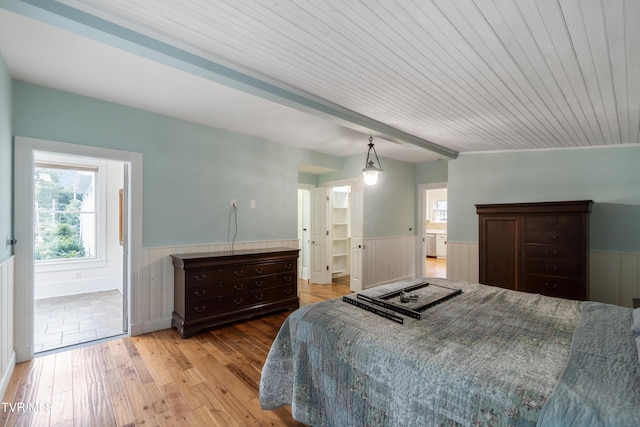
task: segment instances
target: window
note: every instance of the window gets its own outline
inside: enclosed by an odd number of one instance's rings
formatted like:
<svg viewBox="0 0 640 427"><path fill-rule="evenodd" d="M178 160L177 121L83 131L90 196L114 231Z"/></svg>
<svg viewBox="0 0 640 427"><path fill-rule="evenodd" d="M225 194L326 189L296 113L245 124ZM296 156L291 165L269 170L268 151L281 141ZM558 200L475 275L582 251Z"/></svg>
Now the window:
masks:
<svg viewBox="0 0 640 427"><path fill-rule="evenodd" d="M433 222L447 222L447 201L445 200L443 201L437 201L434 203L433 216Z"/></svg>
<svg viewBox="0 0 640 427"><path fill-rule="evenodd" d="M56 163L36 162L34 170L35 198L34 257L36 261L53 261L91 259L96 259L97 214L96 189L97 167Z"/></svg>

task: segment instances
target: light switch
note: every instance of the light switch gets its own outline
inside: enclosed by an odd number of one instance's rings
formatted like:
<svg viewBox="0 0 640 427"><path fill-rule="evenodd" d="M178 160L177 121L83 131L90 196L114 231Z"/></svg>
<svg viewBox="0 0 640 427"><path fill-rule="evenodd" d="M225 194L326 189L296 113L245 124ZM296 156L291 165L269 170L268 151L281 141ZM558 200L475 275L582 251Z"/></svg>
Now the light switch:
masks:
<svg viewBox="0 0 640 427"><path fill-rule="evenodd" d="M253 208L251 209L256 208L256 202L255 200L251 200L250 205L250 207Z"/></svg>

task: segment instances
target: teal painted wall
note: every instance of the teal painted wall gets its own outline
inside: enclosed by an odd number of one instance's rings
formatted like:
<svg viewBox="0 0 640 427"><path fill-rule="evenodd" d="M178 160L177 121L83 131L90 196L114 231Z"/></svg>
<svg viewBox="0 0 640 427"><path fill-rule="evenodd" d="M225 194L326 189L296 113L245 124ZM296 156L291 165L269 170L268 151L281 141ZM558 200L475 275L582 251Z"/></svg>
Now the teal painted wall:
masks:
<svg viewBox="0 0 640 427"><path fill-rule="evenodd" d="M298 181L300 184L304 184L316 186L317 182L317 175L306 173L299 173L298 176Z"/></svg>
<svg viewBox="0 0 640 427"><path fill-rule="evenodd" d="M448 161L444 160L439 160L437 161L421 163L416 165L416 184L445 183L448 181Z"/></svg>
<svg viewBox="0 0 640 427"><path fill-rule="evenodd" d="M364 238L373 238L414 235L416 231L416 165L382 157L380 160L383 172L375 186L364 185ZM321 175L318 180L318 186L322 186L325 182L353 178L362 179L362 171L365 161L366 151L359 155L351 156L343 159L342 166L339 172Z"/></svg>
<svg viewBox="0 0 640 427"><path fill-rule="evenodd" d="M297 202L298 164L302 163L337 169L341 161L337 158L144 111L23 82L14 81L13 130L15 135L143 153L144 166L143 183L143 246L150 247L228 242L231 198L238 201L238 233L235 241L259 241L297 238ZM256 209L250 209L250 200L256 200Z"/></svg>
<svg viewBox="0 0 640 427"><path fill-rule="evenodd" d="M12 112L12 80L2 54L0 54L0 263L9 258L13 253L13 247L6 247L6 238L13 238L13 173Z"/></svg>
<svg viewBox="0 0 640 427"><path fill-rule="evenodd" d="M448 240L460 242L478 242L478 221L474 205L481 203L534 202L541 201L584 200L590 199L594 201L590 218L590 246L592 250L640 253L640 163L640 146L618 146L620 147L479 154L462 154L455 160L449 161L448 208Z"/></svg>

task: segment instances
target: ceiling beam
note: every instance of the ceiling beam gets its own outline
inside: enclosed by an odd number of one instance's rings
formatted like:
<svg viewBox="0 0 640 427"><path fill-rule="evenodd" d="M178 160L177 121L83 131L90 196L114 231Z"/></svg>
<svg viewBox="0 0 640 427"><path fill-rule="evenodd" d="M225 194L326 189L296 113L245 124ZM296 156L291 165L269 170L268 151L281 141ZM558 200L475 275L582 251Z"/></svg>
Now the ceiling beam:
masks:
<svg viewBox="0 0 640 427"><path fill-rule="evenodd" d="M265 99L326 119L351 129L396 143L413 145L433 153L441 159L456 159L458 152L439 145L433 142L408 133L319 97L261 75L218 61L207 59L133 31L57 2L46 0L0 0L0 6L13 11L65 29L138 55L208 79Z"/></svg>

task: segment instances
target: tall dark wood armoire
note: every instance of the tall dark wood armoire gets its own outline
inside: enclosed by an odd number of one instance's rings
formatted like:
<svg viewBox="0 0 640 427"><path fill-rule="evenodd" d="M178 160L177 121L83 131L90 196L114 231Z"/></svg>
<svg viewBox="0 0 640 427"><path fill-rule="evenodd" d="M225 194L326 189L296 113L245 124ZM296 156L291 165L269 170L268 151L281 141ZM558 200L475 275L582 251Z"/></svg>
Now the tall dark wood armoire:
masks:
<svg viewBox="0 0 640 427"><path fill-rule="evenodd" d="M589 199L580 201L494 204L477 204L476 209L479 219L479 229L480 283L521 291L572 299L585 300L589 297L588 274L588 217L592 203Z"/></svg>

